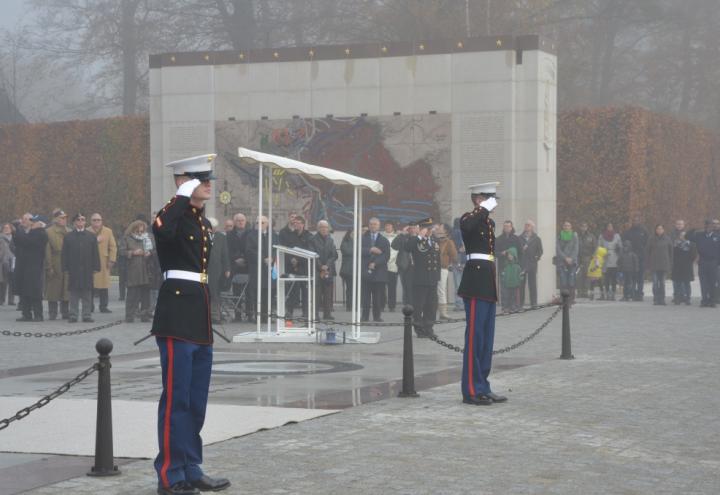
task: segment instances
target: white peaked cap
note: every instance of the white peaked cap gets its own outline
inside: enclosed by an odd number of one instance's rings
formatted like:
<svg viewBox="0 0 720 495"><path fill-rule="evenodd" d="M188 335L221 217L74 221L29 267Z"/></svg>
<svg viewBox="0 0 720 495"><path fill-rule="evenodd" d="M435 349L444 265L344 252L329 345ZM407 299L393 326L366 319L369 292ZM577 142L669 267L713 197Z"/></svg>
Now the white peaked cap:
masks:
<svg viewBox="0 0 720 495"><path fill-rule="evenodd" d="M489 182L485 183L482 183L469 186L469 191L470 189L471 194L496 194L498 185L501 183L497 182Z"/></svg>
<svg viewBox="0 0 720 495"><path fill-rule="evenodd" d="M173 175L183 175L200 174L212 172L212 168L213 162L217 155L215 154L205 154L174 161L167 164L166 166L172 169Z"/></svg>

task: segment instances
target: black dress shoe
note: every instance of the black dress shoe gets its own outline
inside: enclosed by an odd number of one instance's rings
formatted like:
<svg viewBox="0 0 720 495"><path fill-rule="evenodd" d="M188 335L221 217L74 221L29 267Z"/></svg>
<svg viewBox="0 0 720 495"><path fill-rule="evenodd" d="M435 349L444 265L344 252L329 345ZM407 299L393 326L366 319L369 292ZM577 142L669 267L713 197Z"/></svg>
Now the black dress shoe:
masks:
<svg viewBox="0 0 720 495"><path fill-rule="evenodd" d="M82 317L82 321L86 323L93 323L94 321L94 319L87 317L83 318Z"/></svg>
<svg viewBox="0 0 720 495"><path fill-rule="evenodd" d="M231 484L229 480L224 478L212 478L208 476L204 475L199 479L194 481L190 481L189 484L193 487L201 491L220 491L224 490L230 486Z"/></svg>
<svg viewBox="0 0 720 495"><path fill-rule="evenodd" d="M158 487L157 492L160 495L199 495L200 491L196 488L186 481L180 481L167 488L163 487Z"/></svg>
<svg viewBox="0 0 720 495"><path fill-rule="evenodd" d="M484 405L492 405L493 401L488 397L484 395L479 395L472 397L463 397L463 403L477 406Z"/></svg>
<svg viewBox="0 0 720 495"><path fill-rule="evenodd" d="M17 322L32 322L33 320L32 318L22 317L16 319Z"/></svg>
<svg viewBox="0 0 720 495"><path fill-rule="evenodd" d="M502 402L506 402L508 400L507 397L503 396L491 392L486 395L492 402L498 402L498 403Z"/></svg>
<svg viewBox="0 0 720 495"><path fill-rule="evenodd" d="M107 308L100 308L100 313L112 313L112 311Z"/></svg>
<svg viewBox="0 0 720 495"><path fill-rule="evenodd" d="M78 322L77 318L69 317L68 319L68 323L76 323Z"/></svg>

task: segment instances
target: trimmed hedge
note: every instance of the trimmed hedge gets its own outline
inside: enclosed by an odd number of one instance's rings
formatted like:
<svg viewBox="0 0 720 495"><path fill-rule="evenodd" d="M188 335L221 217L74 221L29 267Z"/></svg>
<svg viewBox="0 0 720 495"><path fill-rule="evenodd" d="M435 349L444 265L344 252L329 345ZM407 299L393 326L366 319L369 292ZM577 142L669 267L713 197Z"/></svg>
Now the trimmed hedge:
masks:
<svg viewBox="0 0 720 495"><path fill-rule="evenodd" d="M5 200L0 203L0 217L5 221L16 218L26 211L48 215L56 207L63 208L71 217L77 210L89 215L96 210L103 215L106 225L114 227L128 224L139 212L149 216L150 201L149 166L149 124L147 118L123 117L98 120L75 121L47 124L0 126L0 169L3 179L0 183L0 194Z"/></svg>
<svg viewBox="0 0 720 495"><path fill-rule="evenodd" d="M694 226L702 226L703 219L720 215L720 165L718 161L720 142L717 134L667 115L658 114L634 107L574 110L562 113L558 118L558 222L568 219L575 224L584 220L600 229L604 222L613 221L617 230L628 221L633 213L640 212L647 227L662 223L670 229L675 219L682 218Z"/></svg>

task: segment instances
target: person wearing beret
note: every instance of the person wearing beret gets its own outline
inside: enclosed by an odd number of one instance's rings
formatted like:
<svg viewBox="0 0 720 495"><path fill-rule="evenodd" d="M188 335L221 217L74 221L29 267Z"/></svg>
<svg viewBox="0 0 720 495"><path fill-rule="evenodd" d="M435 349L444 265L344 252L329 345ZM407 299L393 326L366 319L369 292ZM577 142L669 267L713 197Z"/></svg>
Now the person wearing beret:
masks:
<svg viewBox="0 0 720 495"><path fill-rule="evenodd" d="M202 439L200 435L205 420L213 355L213 335L208 274L212 243L210 236L211 225L204 213L205 202L211 198L212 163L216 155L209 154L168 163L173 172L177 193L158 213L153 223L157 253L164 280L159 290L151 332L155 337L159 349L162 372L162 392L158 409L158 430L159 452L154 463L159 482L157 492L161 495L191 495L206 491L220 491L230 486L228 479L208 477L202 470Z"/></svg>
<svg viewBox="0 0 720 495"><path fill-rule="evenodd" d="M45 297L48 302L49 320L57 320L59 308L62 319L69 319L69 301L67 273L62 270L61 261L61 255L64 238L68 233L67 224L68 216L62 209L56 208L52 214L52 224L47 228L48 242L46 246L45 267Z"/></svg>
<svg viewBox="0 0 720 495"><path fill-rule="evenodd" d="M470 186L474 209L461 217L460 226L467 257L458 293L464 300L466 315L466 328L461 385L463 403L473 405L490 405L497 402L505 402L507 398L492 392L488 378L491 368L495 326L496 304L498 300L495 249L495 224L490 215L497 205L496 192L497 183L493 182Z"/></svg>

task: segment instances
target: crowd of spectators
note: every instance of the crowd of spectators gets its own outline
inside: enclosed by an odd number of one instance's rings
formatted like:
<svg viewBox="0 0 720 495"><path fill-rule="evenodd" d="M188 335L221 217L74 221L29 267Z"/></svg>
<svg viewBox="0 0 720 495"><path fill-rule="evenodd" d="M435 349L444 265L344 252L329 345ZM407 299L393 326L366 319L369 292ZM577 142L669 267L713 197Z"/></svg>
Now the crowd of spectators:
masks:
<svg viewBox="0 0 720 495"><path fill-rule="evenodd" d="M107 314L111 272L118 274L120 299L125 301L125 321L149 322L162 279L149 220L141 214L125 228L114 231L104 224L101 213L68 215L58 207L48 218L28 213L2 226L0 237L0 303L16 304L22 313L19 322L44 320L43 301L47 301L47 318L91 322L97 298L99 311ZM653 304L666 305L665 280L672 279L672 303L691 305L691 284L697 271L700 279L702 307L715 307L720 295L720 220L707 220L703 229L687 229L684 220L677 220L669 233L660 223L650 232L644 225L637 214L621 233L609 221L596 233L583 221L576 231L570 221L562 222L551 261L556 269L558 288L569 290L571 299L584 298L611 301L643 301L645 280L652 281ZM231 317L235 322L255 320L257 301L258 252L261 252L261 313L267 313L267 283L281 274L302 278L308 266L298 258L287 256L285 266L277 267L274 259L266 256L268 243L301 248L318 253L316 278L316 318L332 321L338 280L344 310L352 309L353 230L336 239L331 223L321 219L310 231L303 216L291 212L280 231L268 233L268 218L262 217L253 226L242 212L221 223L211 217L213 248L208 269L213 322L223 322L228 313L222 311L222 293L232 295L234 302ZM465 308L456 293L466 258L457 218L451 226L440 222L423 229L414 223L402 224L372 217L361 233L361 320L382 321L383 312L396 310L403 305L415 305L420 290L427 301L429 283L438 319L450 319L449 311L461 311ZM534 222L528 219L518 235L512 221L505 220L499 230L495 245L501 312L513 312L538 305L538 267L545 253ZM439 266L437 276L425 277L407 246L409 238L420 238L438 252ZM307 283L293 283L286 294L286 317L291 318L299 310L302 317L308 317Z"/></svg>

